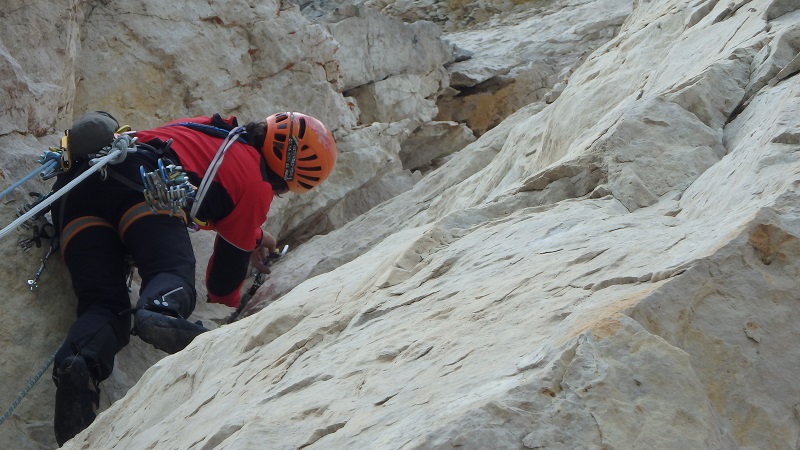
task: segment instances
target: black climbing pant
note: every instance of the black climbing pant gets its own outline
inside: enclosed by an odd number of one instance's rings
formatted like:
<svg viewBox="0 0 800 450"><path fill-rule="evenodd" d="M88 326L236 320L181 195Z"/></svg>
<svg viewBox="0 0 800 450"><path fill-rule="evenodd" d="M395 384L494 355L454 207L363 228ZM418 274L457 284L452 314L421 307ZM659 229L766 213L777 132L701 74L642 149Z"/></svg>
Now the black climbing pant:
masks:
<svg viewBox="0 0 800 450"><path fill-rule="evenodd" d="M54 204L52 214L57 229L61 230L61 251L70 273L73 288L78 298L77 316L56 356L54 367L58 367L64 359L77 353L82 354L97 381L107 379L113 369L115 354L130 342L131 306L127 283L130 260L135 265L141 278L141 288L137 305L187 318L195 308L195 258L183 217L171 216L165 211L154 213L144 203L143 193L131 183L139 183L139 166L150 172L155 166L152 158L131 154L123 162L111 167L114 176L95 173L72 189L62 200ZM55 185L57 189L82 172L74 169L68 174L62 175Z"/></svg>

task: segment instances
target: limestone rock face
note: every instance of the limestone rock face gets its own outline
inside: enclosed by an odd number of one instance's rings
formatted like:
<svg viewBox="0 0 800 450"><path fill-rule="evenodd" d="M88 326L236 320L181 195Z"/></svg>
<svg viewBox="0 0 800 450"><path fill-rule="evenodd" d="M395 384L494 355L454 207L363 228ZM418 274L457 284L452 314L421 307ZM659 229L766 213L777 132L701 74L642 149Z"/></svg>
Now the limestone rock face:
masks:
<svg viewBox="0 0 800 450"><path fill-rule="evenodd" d="M439 27L430 22L418 22L407 24L395 18L382 15L365 7L339 7L325 18L329 30L339 44L340 65L345 93L358 104L360 122L366 124L377 122L395 122L410 118L423 122L430 121L438 112L436 100L447 85L449 80L444 65L453 60L455 49L443 40Z"/></svg>
<svg viewBox="0 0 800 450"><path fill-rule="evenodd" d="M74 63L80 43L77 23L86 7L86 1L29 4L23 1L9 0L4 6L0 19L3 25L0 31L0 120L0 136L18 133L42 136L52 131L59 117L65 113L70 114L75 93Z"/></svg>
<svg viewBox="0 0 800 450"><path fill-rule="evenodd" d="M440 98L438 119L465 122L478 136L495 126L506 117L525 105L542 100L552 101L558 94L552 88L568 83L573 70L582 63L585 57L617 34L622 23L630 12L631 2L627 0L614 0L603 2L584 0L518 3L514 2L476 2L490 9L500 9L488 20L468 29L446 33L447 40L462 49L468 51L470 56L447 66L452 90ZM405 3L393 2L391 9ZM429 2L440 8L441 2Z"/></svg>
<svg viewBox="0 0 800 450"><path fill-rule="evenodd" d="M540 6L543 2L524 0L518 0L509 2L501 1L486 1L482 0L457 2L438 2L434 0L411 1L407 0L394 1L390 0L366 0L365 4L388 15L398 17L411 22L423 20L431 21L440 25L446 30L453 31L484 26L493 20L503 21L516 12L527 11ZM318 2L324 5L326 2Z"/></svg>
<svg viewBox="0 0 800 450"><path fill-rule="evenodd" d="M276 198L266 227L290 247L235 323L223 323L231 309L202 304L194 315L216 328L169 358L136 340L119 355L114 375L104 383L103 409L94 424L63 447L67 449L99 448L516 449L749 449L797 447L800 343L800 181L800 56L800 4L789 0L605 2L366 2L370 10L340 2L338 11L311 19L290 3L209 2L178 6L140 0L126 3L66 2L7 11L1 19L27 20L35 31L67 16L49 41L19 37L28 27L0 27L0 71L8 100L0 104L0 187L34 169L37 152L54 142L73 114L97 102L110 104L132 120L154 124L173 115L205 113L208 107L246 117L270 107L307 109L325 117L335 130L340 153L336 171L317 193ZM37 269L42 248L20 256L14 233L0 242L0 272L6 287L0 337L6 359L2 397L11 402L61 341L75 304L63 265L55 257L34 294L24 283ZM1 448L52 448L53 387L45 375L0 429ZM441 120L443 101L488 85L520 88L515 96L494 90L508 109L462 103L460 119ZM28 190L47 190L48 182L34 180L5 200L0 215L8 223ZM200 262L211 252L212 232L192 235ZM371 30L387 61L377 58L356 30ZM430 24L403 24L374 10L442 26L441 43ZM136 89L123 89L123 73L142 64ZM507 62L486 48L515 49L518 61ZM424 90L423 75L443 72L449 71ZM380 39L380 27L402 42ZM315 10L332 10L333 2L319 2ZM42 42L36 52L26 52L28 42ZM418 53L408 41L425 38ZM229 50L213 61L203 55ZM412 115L403 100L419 106Z"/></svg>
<svg viewBox="0 0 800 450"><path fill-rule="evenodd" d="M397 19L379 14L372 10L364 7L349 6L339 8L325 18L328 28L340 46L337 56L341 58L340 67L343 78L343 91L398 75L412 73L429 73L452 60L453 47L441 40L441 31L439 27L429 22L418 22L406 24Z"/></svg>
<svg viewBox="0 0 800 450"><path fill-rule="evenodd" d="M355 123L343 98L337 91L341 75L334 55L338 47L323 26L311 24L291 4L284 6L278 1L254 2L211 2L187 6L154 1L138 1L121 4L112 3L95 5L83 26L82 53L77 62L81 82L76 93L77 109L84 110L115 104L120 120L141 129L175 118L208 114L212 111L227 115L235 111L243 121L260 120L274 112L299 109L318 118L331 129L348 128ZM96 55L108 55L105 61L95 61ZM86 82L103 78L103 83Z"/></svg>
<svg viewBox="0 0 800 450"><path fill-rule="evenodd" d="M403 167L411 169L425 168L439 158L445 157L463 148L476 139L471 130L463 124L452 122L446 122L432 121L424 124L407 140L403 144L400 155Z"/></svg>

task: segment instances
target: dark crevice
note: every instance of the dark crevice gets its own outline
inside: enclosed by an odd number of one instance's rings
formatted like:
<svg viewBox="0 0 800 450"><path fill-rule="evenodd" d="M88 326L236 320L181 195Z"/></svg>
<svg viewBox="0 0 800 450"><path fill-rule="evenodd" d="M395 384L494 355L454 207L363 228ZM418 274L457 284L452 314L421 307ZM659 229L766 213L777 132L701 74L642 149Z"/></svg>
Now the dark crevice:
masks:
<svg viewBox="0 0 800 450"><path fill-rule="evenodd" d="M514 84L516 80L512 78L503 76L496 76L472 86L457 88L458 92L453 98L458 98L494 92Z"/></svg>

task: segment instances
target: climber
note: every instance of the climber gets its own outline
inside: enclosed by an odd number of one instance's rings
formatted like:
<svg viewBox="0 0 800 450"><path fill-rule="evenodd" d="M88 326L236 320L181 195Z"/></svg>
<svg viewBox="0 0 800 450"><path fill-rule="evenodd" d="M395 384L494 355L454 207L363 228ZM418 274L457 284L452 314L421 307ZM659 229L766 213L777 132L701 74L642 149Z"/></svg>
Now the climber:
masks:
<svg viewBox="0 0 800 450"><path fill-rule="evenodd" d="M53 378L57 386L54 427L59 446L92 423L99 401L99 382L111 376L115 354L128 344L131 334L168 353L180 351L207 328L187 320L195 307L195 260L187 225L216 230L214 249L206 271L207 301L236 307L249 264L262 271L270 270L263 262L267 254L275 252L276 239L261 229L274 195L288 192L305 193L322 183L333 170L337 155L332 134L318 119L299 113L276 113L259 122L252 122L240 128L235 117L223 118L219 115L178 120L154 129L135 132L138 149L104 172L94 173L53 204L52 216L57 229L61 230L61 251L78 298L77 317L55 358ZM176 211L154 208L147 203L142 174L159 169L158 159L183 170L193 186L208 186L204 196L195 198L192 209ZM141 287L135 309L131 309L126 280L131 263L141 276ZM59 176L55 187L63 186L89 166L75 163L73 169ZM208 168L222 151L221 143L230 141L230 147L215 173Z"/></svg>

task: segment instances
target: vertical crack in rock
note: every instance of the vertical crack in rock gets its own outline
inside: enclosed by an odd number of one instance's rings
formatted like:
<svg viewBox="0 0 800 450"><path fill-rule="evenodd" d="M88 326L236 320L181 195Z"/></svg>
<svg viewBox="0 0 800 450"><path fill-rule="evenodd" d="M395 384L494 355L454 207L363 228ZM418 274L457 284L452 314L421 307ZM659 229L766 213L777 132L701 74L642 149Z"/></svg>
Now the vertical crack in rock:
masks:
<svg viewBox="0 0 800 450"><path fill-rule="evenodd" d="M415 241L407 246L407 250L396 259L393 267L383 275L378 283L379 288L393 287L410 279L430 265L431 261L426 261L426 257L432 254L438 249L452 241L455 237L450 230L447 223L441 221L425 232ZM430 280L440 277L450 269L456 261L458 257L451 257L446 259L437 266L432 268L422 276L422 280L415 280L416 287Z"/></svg>
<svg viewBox="0 0 800 450"><path fill-rule="evenodd" d="M528 277L522 280L514 287L508 292L501 297L496 299L492 301L492 304L486 307L493 305L504 302L506 300L512 297L512 295L519 289L526 286L529 281L536 279L536 275L531 277Z"/></svg>
<svg viewBox="0 0 800 450"><path fill-rule="evenodd" d="M333 375L325 374L317 374L319 375L310 376L293 383L274 394L263 399L260 403L262 405L266 404L275 399L291 393L295 393L305 389L316 383L327 381L333 379Z"/></svg>
<svg viewBox="0 0 800 450"><path fill-rule="evenodd" d="M399 394L399 392L394 393L378 401L373 403L374 406L381 406Z"/></svg>
<svg viewBox="0 0 800 450"><path fill-rule="evenodd" d="M575 194L577 198L589 192L599 185L607 176L604 169L595 161L574 161L570 163L562 164L548 168L523 182L523 185L516 190L517 193L532 191L542 191L548 186L557 181L566 178L571 180L580 177L587 180L592 180L588 185Z"/></svg>
<svg viewBox="0 0 800 450"><path fill-rule="evenodd" d="M265 346L284 333L289 331L302 321L306 317L299 315L285 316L271 320L262 325L262 329L253 335L248 331L246 340L240 351L242 353L246 353L253 349Z"/></svg>

